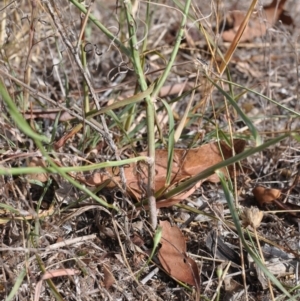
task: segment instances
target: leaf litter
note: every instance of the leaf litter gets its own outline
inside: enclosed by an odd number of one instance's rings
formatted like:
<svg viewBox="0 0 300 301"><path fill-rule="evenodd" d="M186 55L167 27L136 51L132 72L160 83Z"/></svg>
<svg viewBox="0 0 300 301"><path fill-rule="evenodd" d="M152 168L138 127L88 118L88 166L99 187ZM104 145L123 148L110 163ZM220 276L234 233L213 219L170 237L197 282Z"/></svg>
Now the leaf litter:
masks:
<svg viewBox="0 0 300 301"><path fill-rule="evenodd" d="M251 41L255 38L260 37L265 35L268 29L273 27L276 22L280 20L284 24L289 25L293 25L293 20L287 13L284 9L284 7L286 0L280 0L278 4L278 0L274 0L268 5L263 6L262 10L257 12L253 13L248 24L245 29L241 38L240 37L240 42ZM224 41L232 42L236 35L237 30L242 23L247 13L240 11L231 11L227 18L225 22L225 29L222 35Z"/></svg>
<svg viewBox="0 0 300 301"><path fill-rule="evenodd" d="M175 149L174 152L172 168L171 187L176 185L180 182L185 180L232 156L232 152L239 153L243 151L245 146L245 141L237 139L234 143L234 151L224 142L206 144L197 148L189 149ZM147 183L147 174L146 165L132 163L124 167L128 193L139 201L143 197L141 193L141 182ZM164 190L164 193L170 188L166 186L168 151L164 149L157 149L155 159L155 169L156 173L155 182L155 187L156 191ZM96 186L101 184L108 180L111 182L107 186L114 189L121 180L119 176L113 176L113 173L118 174L117 168L107 168L106 173L96 172L92 175L86 178L76 176L77 179L90 186ZM200 186L196 184L194 188L175 197L158 203L158 207L166 207L171 206L185 199ZM214 174L204 180L216 183L219 182L218 176ZM146 152L138 154L140 156L147 156ZM226 174L228 170L225 169L222 171Z"/></svg>
<svg viewBox="0 0 300 301"><path fill-rule="evenodd" d="M0 293L3 298L8 294L16 281L21 267L26 266L29 277L25 277L17 293L19 299L33 297L35 284L42 285L40 298L47 299L53 296L33 256L37 253L41 255L48 272L55 271L61 276L53 280L66 300L76 299L89 300L193 300L200 297L212 298L216 292L220 292L220 299L228 300L236 295L240 301L248 290L249 300L267 299L269 295L261 289L268 286L262 276L246 272L248 286L244 287L240 278L241 262L238 240L222 193L219 188L219 179L214 175L199 183L181 195L176 195L171 199L161 199L159 216L165 232L157 258L152 261L165 271L158 272L142 285L136 282L134 276L144 265L152 247L152 231L148 228L146 207L142 206L138 213L127 211L145 197L144 183L148 181L144 163L125 166L126 177L129 181L126 193L130 195L132 203L125 203L119 187L121 183L118 169L106 169L105 173L97 170L92 174L72 172L72 176L110 202L118 203L126 214L122 215L114 214L97 204L71 185L65 185L58 175L54 177L62 189L47 209L36 212L43 192L33 188L32 181L39 181L46 190L48 180L54 180L53 175L34 174L23 177L1 177L1 246L3 266L0 282ZM287 285L294 286L296 282L290 277L295 275L299 260L298 251L299 232L286 213L277 216L273 210L289 210L297 204L298 186L289 184L296 171L298 153L297 145L290 141L262 154L254 156L243 162L253 172L245 174L237 172L238 202L249 207L256 206L265 211L263 219L258 215L260 226L258 230L266 265L276 277ZM277 25L284 15L283 5L293 16L292 21L296 24L300 23L295 14L300 9L295 2L292 10L291 1L274 1L257 15L244 33L243 41L250 41L239 48L232 60L233 64L230 69L234 80L247 87L260 87L262 93L270 92L274 98L297 111L297 101L295 89L297 81L293 43L297 40L290 28L283 32ZM226 143L198 143L195 147L175 150L170 187L165 185L167 170L167 150L157 149L156 173L156 190L167 192L196 174L232 155L233 151ZM53 142L57 143L53 161L62 166L75 166L103 162L115 158L104 142L95 137L84 136L82 128L69 129L77 122L71 114L62 112L59 121L63 131L55 135ZM72 68L56 66L59 72L55 74L53 61L44 57L50 48L40 40L32 49L41 50L43 55L34 52L30 63L34 70L30 85L68 106L80 102L83 90L81 85L82 79ZM2 116L1 121L1 160L3 168L30 165L36 167L48 166L39 155L37 160L25 161L21 154L35 151L32 142ZM235 100L243 107L251 102L249 111L256 120L257 129L267 138L289 128L298 127L282 108L268 103L263 106L261 98L248 94ZM16 28L12 22L7 25L7 44L2 33L0 38L11 69L10 73L22 78L25 60L21 37L25 36L20 22L11 17L20 27ZM38 93L32 93L33 108L26 110L24 116L37 131L49 133L60 110L45 103ZM149 55L149 65L156 71L164 66L163 60L168 54L166 46L175 42L179 23L167 9L163 18L174 22L173 26L166 26L166 35L162 30L160 38L155 31L155 44L161 52ZM97 87L107 89L107 73L116 67L119 53L110 48L109 58L96 61L95 57L88 57L89 68ZM233 141L247 141L247 147L252 147L252 141L242 121L236 118L235 113L222 112L223 99L214 91L210 97L217 106L217 125L226 132L227 121L231 118L234 128L243 139ZM182 70L179 66L162 96L173 102L173 93L185 91L180 74L189 79L189 88L194 86L194 77L188 77L195 67L183 65ZM190 27L197 32L199 38L192 40L189 28L185 39L190 48L180 52L178 63L186 63L195 51L210 60L204 40L194 23ZM208 104L203 112L205 118L200 122L193 120L187 128L190 132L201 130L208 142L218 136L211 122L204 121L215 113ZM126 89L117 86L101 102L101 106L126 98L134 92L135 80L128 71ZM206 215L209 220L199 222L191 212L178 207L188 203L191 210L198 210L195 204L200 198L205 206L200 214ZM223 278L217 277L216 269L226 271L224 261L219 264L219 260L232 262L224 281L232 284L231 291L222 284ZM110 122L113 138L118 142L122 151L122 132L118 132L112 118L105 116ZM230 33L232 38L243 17L243 13L232 13L233 29ZM272 28L272 43L270 48L262 48L258 42L270 37L267 28ZM133 146L135 155L145 155L143 139ZM9 90L17 104L20 86L10 83ZM196 288L196 297L171 277ZM206 86L202 84L195 90L197 99L203 99ZM94 43L112 46L97 34L92 37ZM225 212L219 216L213 208L216 202L221 202ZM174 115L181 117L185 101L180 106L174 105ZM24 237L24 233L37 238L35 247ZM62 92L66 78L70 90L67 98ZM95 14L110 14L114 9L99 9ZM211 15L210 7L204 4L201 9L205 15ZM59 59L71 67L64 50ZM72 10L65 11L61 5L61 17L71 16ZM105 178L109 183L105 189L96 190ZM115 26L115 16L107 19L107 26ZM245 256L245 266L253 267L250 259ZM153 264L145 269L144 274L152 272ZM17 41L13 50L9 49L10 41ZM77 13L73 18L72 27L80 17ZM1 70L7 70L7 65L1 60ZM234 154L243 151L243 147L234 148ZM172 220L173 227L167 222L162 222L167 217ZM175 92L170 89L180 79ZM283 169L289 170L290 176L284 176ZM235 170L229 168L228 180ZM183 277L178 269L178 265L184 269ZM166 123L162 122L162 131L166 131ZM250 213L246 218L253 220L254 214ZM56 193L58 189L53 186L49 190ZM237 68L233 63L246 63ZM135 120L143 120L142 112ZM76 271L76 275L69 275L67 271ZM41 20L39 26L50 24ZM135 136L138 140L142 134L136 132ZM30 7L23 10L31 15ZM222 34L225 41L227 28ZM264 187L257 190L252 191L253 187ZM139 127L137 121L132 127ZM182 48L187 47L182 40ZM40 233L34 232L38 226ZM185 147L190 143L183 141ZM112 221L118 226L113 228ZM255 267L252 272L260 271ZM249 237L253 234L249 228ZM90 68L95 63L96 69ZM149 79L154 79L150 72ZM48 85L46 90L42 83Z"/></svg>
<svg viewBox="0 0 300 301"><path fill-rule="evenodd" d="M176 279L189 284L196 287L198 296L199 299L200 289L200 283L199 270L197 265L195 261L191 258L187 256L186 249L186 242L184 237L179 228L175 226L171 226L168 221L160 221L160 225L162 228L162 232L161 247L158 254L158 257L163 267L168 273L172 277Z"/></svg>

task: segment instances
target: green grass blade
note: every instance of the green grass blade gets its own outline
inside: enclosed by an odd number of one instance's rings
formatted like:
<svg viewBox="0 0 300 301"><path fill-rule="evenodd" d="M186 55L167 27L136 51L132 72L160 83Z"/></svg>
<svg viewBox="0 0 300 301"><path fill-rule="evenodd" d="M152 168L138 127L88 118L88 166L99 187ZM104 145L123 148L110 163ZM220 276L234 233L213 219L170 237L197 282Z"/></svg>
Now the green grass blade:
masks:
<svg viewBox="0 0 300 301"><path fill-rule="evenodd" d="M0 93L2 97L8 108L8 110L12 118L20 130L29 137L35 140L41 141L44 142L50 142L50 139L44 136L38 134L33 131L20 113L18 109L10 97L2 81L0 81Z"/></svg>
<svg viewBox="0 0 300 301"><path fill-rule="evenodd" d="M3 209L8 211L14 214L15 214L19 215L20 213L19 211L12 207L8 205L1 203L0 204L0 208L4 208Z"/></svg>
<svg viewBox="0 0 300 301"><path fill-rule="evenodd" d="M17 293L17 292L21 285L26 275L26 268L23 268L21 272L19 274L12 289L6 299L6 301L10 301L13 300Z"/></svg>
<svg viewBox="0 0 300 301"><path fill-rule="evenodd" d="M172 172L173 164L173 160L175 144L174 134L175 134L174 130L175 128L175 124L172 110L168 103L164 100L163 99L161 100L164 105L166 109L168 114L169 126L168 148L168 160L167 169L166 184L168 187L169 183L170 185Z"/></svg>
<svg viewBox="0 0 300 301"><path fill-rule="evenodd" d="M288 297L291 299L289 300L295 300L290 294L283 286L278 280L265 266L249 246L245 240L242 229L240 223L239 218L234 205L234 201L233 201L231 192L229 190L227 185L225 176L221 171L217 170L216 172L218 175L220 179L228 206L234 223L240 239L241 239L242 243L246 250L251 256L257 265L265 274L277 287L280 290Z"/></svg>
<svg viewBox="0 0 300 301"><path fill-rule="evenodd" d="M207 76L208 80L224 95L229 102L234 108L245 123L248 127L254 138L256 142L256 145L259 146L262 142L262 140L256 128L248 117L242 110L233 98L226 92L215 82Z"/></svg>
<svg viewBox="0 0 300 301"><path fill-rule="evenodd" d="M187 18L189 11L191 3L191 0L186 0L184 3L184 7L182 13L182 18L178 33L175 41L176 41L174 46L173 47L171 55L168 61L168 63L162 75L159 79L154 89L152 97L156 98L160 90L164 84L170 72L171 68L172 68L176 57L183 38L184 32L186 26Z"/></svg>
<svg viewBox="0 0 300 301"><path fill-rule="evenodd" d="M0 92L9 109L11 115L15 122L19 128L21 130L35 141L35 143L45 158L46 158L50 165L50 168L36 168L36 170L44 172L52 172L60 174L63 177L70 183L79 189L84 192L98 202L103 206L118 211L116 207L109 204L94 194L87 188L76 181L63 170L54 163L47 152L45 150L41 142L48 141L49 139L43 136L38 135L32 130L23 117L18 111L17 108L8 94L5 88L0 81ZM13 172L17 175L21 174L21 171L25 169L22 168L15 168ZM8 169L0 168L0 173L5 174L13 174L11 173L7 173Z"/></svg>
<svg viewBox="0 0 300 301"><path fill-rule="evenodd" d="M146 262L140 271L137 276L137 280L142 273L146 266L148 266L153 257L156 250L161 240L162 234L162 227L160 226L158 226L155 232L153 242L153 247L151 253Z"/></svg>
<svg viewBox="0 0 300 301"><path fill-rule="evenodd" d="M254 148L252 148L236 155L213 166L196 175L181 183L175 188L171 190L165 194L161 197L165 199L170 198L175 195L192 187L198 182L205 179L214 174L216 170L226 167L250 156L267 148L272 145L273 145L290 136L290 134L286 134L270 140Z"/></svg>
<svg viewBox="0 0 300 301"><path fill-rule="evenodd" d="M288 111L289 112L295 114L295 116L300 117L300 112L298 112L286 106L281 103L277 102L277 101L270 98L265 95L262 94L250 88L248 88L245 86L232 82L230 82L230 84L231 84L237 87L241 88L246 91L254 93L254 94L259 96L271 102L281 108ZM224 79L220 79L224 82L227 83L229 83L228 81Z"/></svg>
<svg viewBox="0 0 300 301"><path fill-rule="evenodd" d="M88 118L94 117L107 112L111 110L115 109L132 104L143 101L144 99L145 98L150 95L154 88L154 84L150 85L145 91L138 93L130 97L123 100L119 101L116 102L111 105L105 107L99 110L93 110L87 113L86 116Z"/></svg>
<svg viewBox="0 0 300 301"><path fill-rule="evenodd" d="M52 172L50 173L71 172L83 172L110 167L116 167L134 163L141 161L148 162L149 157L145 156L139 156L137 157L131 158L118 161L109 161L101 163L86 165L87 166L59 167L55 167L51 166L46 168L42 167L27 167L5 168L0 168L0 175L17 175L26 174Z"/></svg>

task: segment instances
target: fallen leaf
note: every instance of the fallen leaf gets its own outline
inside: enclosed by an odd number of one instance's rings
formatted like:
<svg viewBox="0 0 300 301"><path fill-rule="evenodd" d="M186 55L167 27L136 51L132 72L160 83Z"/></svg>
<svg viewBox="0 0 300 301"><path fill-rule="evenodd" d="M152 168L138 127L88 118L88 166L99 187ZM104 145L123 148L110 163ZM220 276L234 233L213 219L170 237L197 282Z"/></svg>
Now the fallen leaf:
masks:
<svg viewBox="0 0 300 301"><path fill-rule="evenodd" d="M293 218L297 218L295 221L298 223L299 214L294 211L299 211L300 206L293 204L288 203L283 201L280 197L282 194L286 192L286 190L272 189L267 188L259 186L258 186L253 189L253 193L260 206L265 208L268 209L268 204L272 204L278 212L282 211L286 211L286 214L290 215ZM292 188L287 189L288 190Z"/></svg>
<svg viewBox="0 0 300 301"><path fill-rule="evenodd" d="M160 89L159 96L160 97L162 98L167 96L176 95L180 94L192 88L194 84L190 82L185 82L181 83L177 83L166 86L164 86Z"/></svg>
<svg viewBox="0 0 300 301"><path fill-rule="evenodd" d="M247 62L242 61L238 61L235 66L238 71L242 73L246 76L252 77L255 78L260 78L264 76L264 73L258 70L258 67L253 64L251 65Z"/></svg>
<svg viewBox="0 0 300 301"><path fill-rule="evenodd" d="M256 186L253 190L253 192L254 196L259 203L260 206L262 206L267 203L271 203L275 200L279 198L281 195L281 190L277 189L273 189L267 188L260 186Z"/></svg>
<svg viewBox="0 0 300 301"><path fill-rule="evenodd" d="M160 221L160 225L162 228L162 232L161 247L158 253L158 257L163 267L168 274L172 277L180 281L187 283L196 287L198 293L200 294L200 275L198 267L195 261L191 258L187 256L186 251L186 244L185 239L179 228L175 226L172 227L168 221Z"/></svg>
<svg viewBox="0 0 300 301"><path fill-rule="evenodd" d="M130 237L131 242L137 246L141 247L144 246L145 243L143 239L139 234L135 233Z"/></svg>
<svg viewBox="0 0 300 301"><path fill-rule="evenodd" d="M115 283L115 279L111 271L111 267L109 263L105 263L104 265L103 263L103 267L104 281L103 279L104 286L107 290L108 289Z"/></svg>
<svg viewBox="0 0 300 301"><path fill-rule="evenodd" d="M241 42L250 41L257 37L263 36L266 33L267 29L271 27L279 20L288 25L293 24L293 20L286 13L283 8L286 0L282 0L277 4L278 0L273 0L271 4L263 7L261 14L253 13L239 41ZM244 19L246 15L246 12L239 11L235 10L236 11L231 11L229 15L226 20L226 30L222 33L222 37L224 41L232 42L234 39L238 30Z"/></svg>
<svg viewBox="0 0 300 301"><path fill-rule="evenodd" d="M172 177L171 186L165 187L167 173L168 151L164 149L160 149L156 150L155 167L156 171L155 182L155 192L162 191L166 192L175 187L178 183L191 177L222 161L232 156L232 150L225 142L220 142L220 146L218 143L210 143L194 149L175 149L174 153L172 169ZM145 196L142 192L142 183L147 183L147 164L141 163L124 166L124 171L126 179L127 191L130 195L139 201ZM77 179L89 186L98 186L106 181L110 181L108 187L112 188L117 186L117 183L121 182L118 168L111 169L107 168L106 173L96 172L92 175L86 178L78 176ZM201 181L192 188L176 196L169 200L161 200L158 204L158 208L171 206L185 199L197 189L201 185ZM236 154L242 152L245 146L245 140L234 140L234 150ZM219 182L218 176L215 173L204 180L212 182ZM147 156L146 151L140 154L140 156ZM228 175L227 171L224 167L223 173Z"/></svg>

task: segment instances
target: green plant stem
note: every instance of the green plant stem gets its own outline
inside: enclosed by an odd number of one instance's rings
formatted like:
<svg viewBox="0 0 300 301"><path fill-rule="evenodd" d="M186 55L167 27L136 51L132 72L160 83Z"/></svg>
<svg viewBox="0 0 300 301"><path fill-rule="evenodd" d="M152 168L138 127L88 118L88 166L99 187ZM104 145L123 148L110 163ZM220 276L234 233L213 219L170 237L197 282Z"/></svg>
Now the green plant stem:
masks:
<svg viewBox="0 0 300 301"><path fill-rule="evenodd" d="M64 171L54 163L49 155L44 148L42 142L47 142L51 140L44 136L42 136L34 132L23 117L19 112L18 109L10 97L2 81L0 81L0 93L4 101L7 105L10 115L20 130L21 130L27 135L33 139L36 145L49 163L55 173L57 173L67 180L70 183L79 189L84 192L98 202L103 206L118 211L116 207L109 204L94 194L87 188L76 181ZM47 171L47 167L45 170ZM0 170L3 171L4 169Z"/></svg>
<svg viewBox="0 0 300 301"><path fill-rule="evenodd" d="M146 108L148 137L147 136L148 144L148 155L152 162L149 162L148 169L148 183L147 194L149 203L150 213L150 223L153 229L155 229L157 225L157 221L156 202L154 194L155 192L155 149L154 112L154 106L152 100L153 99L148 96L145 97L146 104ZM142 91L146 91L148 87L145 79L140 57L139 49L139 45L136 34L135 21L132 15L132 6L130 1L125 0L124 3L128 27L130 46L132 54L131 55L132 62L134 67L135 73L137 75L139 84Z"/></svg>
<svg viewBox="0 0 300 301"><path fill-rule="evenodd" d="M81 172L92 171L98 169L121 166L129 164L136 163L140 161L148 162L148 156L140 156L138 157L131 158L118 161L109 161L101 163L86 165L87 166L56 167L56 168L50 167L45 168L43 167L27 167L5 168L0 168L0 175L14 175L29 174L36 173L36 174L48 172L49 173L57 173L57 168L62 172L66 173L71 172Z"/></svg>
<svg viewBox="0 0 300 301"><path fill-rule="evenodd" d="M216 171L216 172L220 179L223 189L224 193L229 209L239 237L244 247L253 259L254 261L257 265L265 274L277 287L283 293L289 298L291 298L289 300L295 300L297 299L293 298L280 282L265 266L260 259L255 253L248 245L245 239L240 223L238 215L236 211L232 197L232 195L229 190L226 181L224 174L219 170Z"/></svg>
<svg viewBox="0 0 300 301"><path fill-rule="evenodd" d="M152 99L155 99L159 93L160 90L164 84L167 78L172 67L178 52L183 36L186 23L189 10L191 2L191 0L186 0L185 5L183 10L182 19L180 26L180 29L177 35L176 41L174 46L168 63L162 75L159 79L156 85L152 94Z"/></svg>

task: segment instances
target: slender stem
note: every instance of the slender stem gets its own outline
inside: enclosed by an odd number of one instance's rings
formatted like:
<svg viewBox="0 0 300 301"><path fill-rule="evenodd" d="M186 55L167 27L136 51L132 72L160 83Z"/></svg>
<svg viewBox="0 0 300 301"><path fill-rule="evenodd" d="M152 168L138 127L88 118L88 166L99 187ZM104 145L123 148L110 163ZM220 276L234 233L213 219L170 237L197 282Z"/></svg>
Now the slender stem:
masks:
<svg viewBox="0 0 300 301"><path fill-rule="evenodd" d="M155 191L155 139L154 122L155 124L154 115L154 106L151 97L147 96L145 97L146 105L147 125L148 135L147 139L148 145L148 155L151 160L150 164L148 166L148 183L147 194L149 203L150 213L150 223L153 229L156 229L157 224L156 200L154 195ZM137 39L136 32L135 21L132 14L132 5L130 1L126 0L124 2L128 27L130 45L132 62L134 67L135 73L137 75L139 84L142 91L148 90L147 84L145 79L140 57L139 48L139 43Z"/></svg>
<svg viewBox="0 0 300 301"><path fill-rule="evenodd" d="M191 0L186 0L185 5L183 11L182 20L180 25L180 29L177 36L176 41L174 46L168 63L162 75L159 79L157 84L152 94L152 98L155 99L159 93L160 90L164 84L166 80L173 65L179 49L183 36L186 23L189 10L191 2Z"/></svg>

